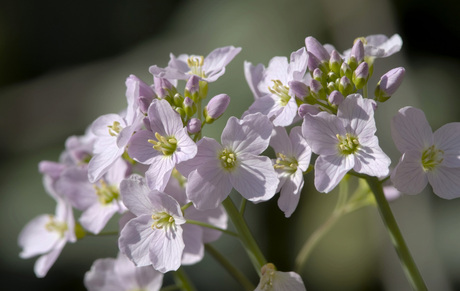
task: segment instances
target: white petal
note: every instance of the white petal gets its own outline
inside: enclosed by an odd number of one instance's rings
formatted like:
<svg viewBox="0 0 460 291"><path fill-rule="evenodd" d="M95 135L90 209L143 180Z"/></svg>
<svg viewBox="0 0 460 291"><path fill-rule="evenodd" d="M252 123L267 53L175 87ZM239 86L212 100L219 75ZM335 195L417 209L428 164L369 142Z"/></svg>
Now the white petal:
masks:
<svg viewBox="0 0 460 291"><path fill-rule="evenodd" d="M369 99L364 99L361 95L357 94L351 94L346 97L343 102L339 105L338 112L337 116L341 118L344 122L345 126L347 132L359 136L359 140L374 136L376 129L374 118L374 111L372 103L373 101Z"/></svg>
<svg viewBox="0 0 460 291"><path fill-rule="evenodd" d="M295 98L291 97L291 98L285 106L283 106L280 104L277 105L281 108L274 116L276 116L273 120L273 125L278 126L288 126L292 124L294 119L296 116L298 107L296 103Z"/></svg>
<svg viewBox="0 0 460 291"><path fill-rule="evenodd" d="M222 202L230 193L232 187L228 173L215 165L211 164L203 164L196 170L190 173L188 177L188 182L186 188L187 197L191 200L196 208L201 210L208 209L212 209L218 207Z"/></svg>
<svg viewBox="0 0 460 291"><path fill-rule="evenodd" d="M149 254L152 265L155 269L163 273L170 271L174 271L178 269L181 264L182 256L185 245L183 239L182 233L183 231L179 225L175 230L154 230L151 236L151 241L149 249Z"/></svg>
<svg viewBox="0 0 460 291"><path fill-rule="evenodd" d="M155 189L159 191L163 191L166 186L169 179L170 179L171 173L175 165L174 161L173 161L171 156L165 156L161 155L154 158L149 168L146 172L145 175L147 183L151 189Z"/></svg>
<svg viewBox="0 0 460 291"><path fill-rule="evenodd" d="M434 141L436 148L443 151L443 161L442 165L448 167L460 167L460 123L458 122L446 124L434 132Z"/></svg>
<svg viewBox="0 0 460 291"><path fill-rule="evenodd" d="M103 205L99 203L96 203L83 212L79 220L83 227L93 233L98 234L105 226L110 219L118 210L118 206L112 203L107 205Z"/></svg>
<svg viewBox="0 0 460 291"><path fill-rule="evenodd" d="M411 107L405 107L399 110L398 114L393 117L391 125L391 131L393 140L396 146L401 153L404 153L411 150L422 150L427 148L433 144L433 135L432 130L422 110Z"/></svg>
<svg viewBox="0 0 460 291"><path fill-rule="evenodd" d="M338 155L338 143L337 134L345 136L346 132L342 122L337 116L324 112L321 112L313 116L309 114L305 115L302 127L302 133L310 146L313 152L319 155Z"/></svg>
<svg viewBox="0 0 460 291"><path fill-rule="evenodd" d="M298 166L302 171L306 171L310 163L312 151L306 140L302 134L302 130L300 126L295 126L297 127L292 128L290 134L290 139L293 146L293 155L297 158Z"/></svg>
<svg viewBox="0 0 460 291"><path fill-rule="evenodd" d="M441 166L436 169L427 173L428 179L430 183L433 188L433 192L440 197L446 199L452 199L460 197L460 168L449 168Z"/></svg>
<svg viewBox="0 0 460 291"><path fill-rule="evenodd" d="M216 140L207 137L203 137L197 144L197 152L196 156L192 159L186 161L176 165L177 170L186 177L193 171L203 164L208 163L214 163L217 168L219 161L215 158L222 149L222 147Z"/></svg>
<svg viewBox="0 0 460 291"><path fill-rule="evenodd" d="M24 227L19 235L18 241L19 245L23 249L19 256L22 258L29 258L37 255L46 253L55 247L60 238L59 233L52 231L48 231L45 226L50 220L50 215L40 215L32 220Z"/></svg>
<svg viewBox="0 0 460 291"><path fill-rule="evenodd" d="M148 110L148 117L150 121L150 126L153 133L159 132L158 133L163 136L173 136L178 131L183 128L183 125L180 117L178 113L172 109L171 105L165 100L155 99L150 106Z"/></svg>
<svg viewBox="0 0 460 291"><path fill-rule="evenodd" d="M60 240L56 246L48 253L38 258L34 266L34 271L37 277L41 278L45 277L47 273L59 256L66 243L66 241L64 240Z"/></svg>
<svg viewBox="0 0 460 291"><path fill-rule="evenodd" d="M153 144L148 142L149 138L155 140L154 135L151 131L146 130L142 130L135 133L132 137L128 149L128 153L130 157L139 162L143 164L150 164L153 162L153 158L159 155L161 153L153 148Z"/></svg>
<svg viewBox="0 0 460 291"><path fill-rule="evenodd" d="M152 263L149 256L149 250L153 234L155 231L159 232L163 232L162 230L152 229L153 220L150 215L143 215L128 221L120 233L120 236L118 242L120 251L124 254L137 266L144 266L151 265Z"/></svg>
<svg viewBox="0 0 460 291"><path fill-rule="evenodd" d="M403 154L398 164L392 172L391 177L393 184L400 192L408 194L417 194L421 192L426 186L428 182L427 176L423 170L421 162L421 152L417 151L409 151Z"/></svg>
<svg viewBox="0 0 460 291"><path fill-rule="evenodd" d="M287 155L292 155L293 153L291 141L289 137L285 128L280 126L277 126L273 128L273 133L270 140L270 145L274 150L277 153L283 153Z"/></svg>
<svg viewBox="0 0 460 291"><path fill-rule="evenodd" d="M286 180L281 190L279 199L278 200L278 205L281 210L285 213L285 217L290 217L295 210L298 204L300 197L301 192L304 182L302 171L298 170L294 174L290 176L290 179Z"/></svg>
<svg viewBox="0 0 460 291"><path fill-rule="evenodd" d="M271 161L268 157L262 156L256 156L249 154L242 154L237 157L240 161L238 167L230 173L231 182L234 188L245 198L253 202L259 202L268 200L274 196L279 182L278 176L274 169Z"/></svg>
<svg viewBox="0 0 460 291"><path fill-rule="evenodd" d="M260 92L258 88L258 84L262 81L263 73L265 69L265 67L261 64L256 65L258 66L254 66L249 62L245 61L244 64L244 71L246 80L255 98L256 99L260 97L265 94Z"/></svg>
<svg viewBox="0 0 460 291"><path fill-rule="evenodd" d="M315 163L315 177L314 181L316 189L320 192L327 193L333 190L338 184L349 170L353 168L354 164L354 159L353 155L343 156L332 156L319 156Z"/></svg>
<svg viewBox="0 0 460 291"><path fill-rule="evenodd" d="M127 179L123 180L120 185L120 192L123 201L125 205L131 212L137 216L148 214L152 214L154 208L149 197L150 188L147 185L145 181L141 176L137 175L133 175Z"/></svg>
<svg viewBox="0 0 460 291"><path fill-rule="evenodd" d="M203 228L197 225L189 224L185 224L181 227L183 228L183 238L185 246L182 256L181 264L185 265L189 265L194 264L202 260L204 256L204 245L202 240L203 236Z"/></svg>
<svg viewBox="0 0 460 291"><path fill-rule="evenodd" d="M379 177L386 177L389 173L389 167L391 163L390 159L382 150L378 145L378 140L376 136L372 137L373 143L369 143L368 142L369 146L365 145L361 145L355 156L356 157L354 169L356 172L372 176Z"/></svg>

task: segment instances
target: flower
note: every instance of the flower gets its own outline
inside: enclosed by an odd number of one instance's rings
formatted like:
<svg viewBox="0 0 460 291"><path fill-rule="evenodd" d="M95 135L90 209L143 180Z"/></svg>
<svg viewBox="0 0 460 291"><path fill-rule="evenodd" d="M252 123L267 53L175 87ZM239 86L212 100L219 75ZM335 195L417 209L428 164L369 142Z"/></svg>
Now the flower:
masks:
<svg viewBox="0 0 460 291"><path fill-rule="evenodd" d="M74 227L74 220L71 206L63 199L54 196L57 202L56 214L52 215L44 214L37 217L32 220L24 227L19 235L18 241L19 246L23 249L19 257L26 259L37 255L41 255L35 263L34 270L37 277L44 277L57 259L61 252L67 242L76 242L76 237Z"/></svg>
<svg viewBox="0 0 460 291"><path fill-rule="evenodd" d="M272 263L268 263L262 267L261 272L262 276L258 285L254 291L306 291L304 284L301 277L297 273L293 272L285 272L277 271L275 267Z"/></svg>
<svg viewBox="0 0 460 291"><path fill-rule="evenodd" d="M391 161L387 155L382 151L378 144L378 139L375 135L376 129L374 118L373 100L365 99L359 94L353 94L348 96L339 106L337 116L325 112L321 112L315 115L305 114L302 126L302 132L311 148L313 152L319 155L315 163L315 186L318 191L326 193L331 191L341 180L348 171L352 169L356 172L372 176L381 177L388 175Z"/></svg>
<svg viewBox="0 0 460 291"><path fill-rule="evenodd" d="M152 266L136 267L127 257L120 253L119 253L116 259L112 258L99 259L94 262L90 270L85 274L84 281L85 287L90 291L127 291L138 290L155 291L160 290L163 280L163 274L155 270Z"/></svg>
<svg viewBox="0 0 460 291"><path fill-rule="evenodd" d="M191 75L195 75L208 82L214 82L225 73L225 67L242 49L231 46L226 47L218 48L212 51L209 55L204 58L203 56L182 54L176 58L173 54L170 54L170 60L166 68L160 68L155 65L149 68L150 73L156 77L171 79L187 80Z"/></svg>
<svg viewBox="0 0 460 291"><path fill-rule="evenodd" d="M264 68L262 64L255 67L250 62L245 62L245 73L246 79L256 99L245 114L260 112L272 119L275 126L287 126L292 124L297 114L297 105L294 93L290 91L289 84L292 81L303 81L307 67L308 57L304 47L292 53L289 62L286 57L275 57L271 59L267 68Z"/></svg>
<svg viewBox="0 0 460 291"><path fill-rule="evenodd" d="M148 111L148 118L146 123L147 129L136 132L132 137L128 151L130 157L139 162L150 166L145 174L147 182L152 189L163 190L170 177L173 168L178 164L194 157L197 151L197 146L188 135L186 126L185 128L180 117L166 100L154 100Z"/></svg>
<svg viewBox="0 0 460 291"><path fill-rule="evenodd" d="M285 127L274 127L274 133L270 140L270 144L276 152L277 158L274 163L274 167L278 174L280 181L277 192L281 190L278 205L280 209L284 212L286 217L290 217L296 208L299 200L301 191L304 183L303 174L308 168L311 156L311 149L301 132L301 126L292 128L288 137Z"/></svg>
<svg viewBox="0 0 460 291"><path fill-rule="evenodd" d="M460 123L448 123L437 130L433 133L431 128L423 112L419 109L408 106L400 109L397 115L393 118L391 126L393 140L397 148L403 154L399 162L393 171L391 177L393 184L399 191L409 194L415 194L420 193L429 182L433 188L433 192L440 197L446 199L452 199L460 196Z"/></svg>
<svg viewBox="0 0 460 291"><path fill-rule="evenodd" d="M187 196L199 210L216 208L229 194L233 187L244 197L253 202L260 202L270 199L275 193L279 181L276 173L269 158L264 156L259 156L268 146L272 129L272 125L266 116L258 113L247 115L241 121L234 117L230 117L221 137L222 145L212 138L205 137L198 142L198 151L196 157L185 163L178 165L178 170L189 179L186 188Z"/></svg>
<svg viewBox="0 0 460 291"><path fill-rule="evenodd" d="M138 267L152 265L157 270L163 273L173 270L177 270L181 264L182 254L184 249L183 230L181 226L185 221L179 203L173 198L165 193L149 189L142 177L135 175L122 181L120 187L122 198L126 206L136 217L128 221L120 232L119 243L119 249L125 255Z"/></svg>

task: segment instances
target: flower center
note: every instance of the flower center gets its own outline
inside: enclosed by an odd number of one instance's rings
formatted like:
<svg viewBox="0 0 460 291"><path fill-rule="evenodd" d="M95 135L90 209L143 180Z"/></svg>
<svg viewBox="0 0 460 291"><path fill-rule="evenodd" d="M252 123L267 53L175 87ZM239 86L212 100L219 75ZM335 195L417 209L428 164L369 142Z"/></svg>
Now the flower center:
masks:
<svg viewBox="0 0 460 291"><path fill-rule="evenodd" d="M155 134L157 141L150 139L147 141L152 144L153 144L153 148L158 151L162 153L163 155L168 156L172 155L175 151L177 147L177 141L175 137L173 136L167 137L161 136L157 131Z"/></svg>
<svg viewBox="0 0 460 291"><path fill-rule="evenodd" d="M109 130L109 134L112 136L118 136L118 135L122 129L122 127L121 127L119 122L118 121L114 121L113 124L108 126Z"/></svg>
<svg viewBox="0 0 460 291"><path fill-rule="evenodd" d="M195 57L197 56L192 56L187 59L187 63L190 69L190 74L196 75L202 78L206 78L206 75L203 69L204 58L203 56Z"/></svg>
<svg viewBox="0 0 460 291"><path fill-rule="evenodd" d="M286 106L291 98L291 96L289 94L289 87L284 85L283 84L280 80L273 80L271 81L275 84L273 86L268 88L268 89L271 93L276 95L280 98L279 101L282 106Z"/></svg>
<svg viewBox="0 0 460 291"><path fill-rule="evenodd" d="M433 145L432 145L422 153L422 158L421 158L423 170L426 172L434 170L436 167L442 163L444 151L438 149Z"/></svg>
<svg viewBox="0 0 460 291"><path fill-rule="evenodd" d="M228 149L224 149L220 154L219 157L221 164L224 168L228 170L232 170L235 167L237 160L236 154L232 151Z"/></svg>
<svg viewBox="0 0 460 291"><path fill-rule="evenodd" d="M280 169L290 174L294 174L297 170L298 164L297 160L293 157L288 157L285 155L281 153L277 153L277 158L274 167L276 169Z"/></svg>
<svg viewBox="0 0 460 291"><path fill-rule="evenodd" d="M175 220L173 216L165 212L159 212L152 215L153 222L151 226L152 230L159 229L165 229L163 230L175 229Z"/></svg>
<svg viewBox="0 0 460 291"><path fill-rule="evenodd" d="M117 200L119 196L119 192L117 187L112 185L109 186L104 180L100 180L100 186L96 185L93 185L94 188L98 197L100 203L104 205L111 203L114 199Z"/></svg>
<svg viewBox="0 0 460 291"><path fill-rule="evenodd" d="M49 219L50 219L46 225L45 224L45 229L50 232L55 232L59 233L60 237L63 237L65 233L68 229L67 223L59 221L56 221L54 216L50 214Z"/></svg>
<svg viewBox="0 0 460 291"><path fill-rule="evenodd" d="M338 144L339 152L344 155L354 154L359 148L359 143L358 138L347 133L344 137L338 134L336 136L338 140Z"/></svg>

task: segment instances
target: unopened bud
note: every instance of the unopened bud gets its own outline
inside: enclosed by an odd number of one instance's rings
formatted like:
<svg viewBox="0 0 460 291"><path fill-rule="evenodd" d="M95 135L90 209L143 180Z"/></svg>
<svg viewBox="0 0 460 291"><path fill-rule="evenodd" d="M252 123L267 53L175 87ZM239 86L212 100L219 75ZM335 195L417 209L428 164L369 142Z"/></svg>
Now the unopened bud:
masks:
<svg viewBox="0 0 460 291"><path fill-rule="evenodd" d="M151 87L134 75L130 75L126 80L125 84L127 88L126 93L127 98L134 98L134 102L138 102L137 103L141 112L146 113L152 101L157 97L154 91Z"/></svg>
<svg viewBox="0 0 460 291"><path fill-rule="evenodd" d="M201 132L201 127L202 123L201 120L200 120L196 118L191 118L193 119L190 119L187 125L187 130L190 134L194 134L199 132L200 130Z"/></svg>
<svg viewBox="0 0 460 291"><path fill-rule="evenodd" d="M187 81L185 88L185 90L184 95L195 101L195 102L198 101L199 92L200 88L200 83L199 85L200 78L196 75L192 75Z"/></svg>
<svg viewBox="0 0 460 291"><path fill-rule="evenodd" d="M356 60L357 64L360 64L364 59L364 47L363 42L359 39L357 39L354 43L352 48L351 50L351 54L350 56L354 58Z"/></svg>
<svg viewBox="0 0 460 291"><path fill-rule="evenodd" d="M306 96L310 95L310 89L305 83L298 81L293 80L288 83L290 94L292 94L297 98L301 100L303 100Z"/></svg>
<svg viewBox="0 0 460 291"><path fill-rule="evenodd" d="M362 62L356 69L353 73L352 80L355 85L356 88L359 89L363 88L364 86L367 82L369 77L369 67L367 63L366 62Z"/></svg>
<svg viewBox="0 0 460 291"><path fill-rule="evenodd" d="M331 53L331 56L329 62L329 66L332 71L333 72L338 75L339 73L340 75L340 68L342 64L343 61L341 57L337 51L335 50L334 49Z"/></svg>
<svg viewBox="0 0 460 291"><path fill-rule="evenodd" d="M339 90L342 94L345 97L352 93L353 93L353 86L350 80L345 76L341 78L339 82Z"/></svg>
<svg viewBox="0 0 460 291"><path fill-rule="evenodd" d="M350 67L346 62L343 62L340 69L340 76L343 77L345 76L346 77L349 79L353 78L352 77L353 71Z"/></svg>
<svg viewBox="0 0 460 291"><path fill-rule="evenodd" d="M310 36L305 39L306 49L307 51L312 53L320 62L329 62L330 56L328 52L320 42L313 37Z"/></svg>
<svg viewBox="0 0 460 291"><path fill-rule="evenodd" d="M154 85L155 91L157 95L160 99L163 99L169 96L173 97L177 91L177 89L166 79L158 77L154 77Z"/></svg>
<svg viewBox="0 0 460 291"><path fill-rule="evenodd" d="M183 102L183 108L187 116L191 117L196 113L197 109L197 107L194 101L188 97L185 97L184 101Z"/></svg>
<svg viewBox="0 0 460 291"><path fill-rule="evenodd" d="M405 71L404 67L399 67L393 69L389 71L381 77L380 81L379 81L375 90L375 101L383 102L387 100L394 94L401 84L404 77Z"/></svg>
<svg viewBox="0 0 460 291"><path fill-rule="evenodd" d="M224 94L220 94L215 96L209 101L207 105L204 109L204 115L206 123L211 123L215 120L217 119L224 113L228 106L230 101L230 97L228 95Z"/></svg>
<svg viewBox="0 0 460 291"><path fill-rule="evenodd" d="M312 79L310 83L310 90L312 94L315 98L325 100L326 98L326 94L325 90L319 81Z"/></svg>
<svg viewBox="0 0 460 291"><path fill-rule="evenodd" d="M333 91L328 97L329 102L334 105L339 106L342 102L344 99L344 97L339 91L335 90L337 91Z"/></svg>
<svg viewBox="0 0 460 291"><path fill-rule="evenodd" d="M315 115L319 113L320 111L318 107L313 105L307 104L301 104L298 109L298 113L301 118L303 118L306 114Z"/></svg>

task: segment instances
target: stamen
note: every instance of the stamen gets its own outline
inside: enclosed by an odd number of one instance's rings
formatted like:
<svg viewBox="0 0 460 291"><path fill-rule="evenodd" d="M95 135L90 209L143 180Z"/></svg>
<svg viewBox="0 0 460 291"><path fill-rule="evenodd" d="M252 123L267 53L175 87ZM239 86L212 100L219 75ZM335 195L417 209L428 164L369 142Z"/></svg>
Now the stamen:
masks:
<svg viewBox="0 0 460 291"><path fill-rule="evenodd" d="M113 124L108 126L109 130L109 134L112 136L117 136L120 132L122 129L122 127L121 127L119 122L118 121L114 121Z"/></svg>
<svg viewBox="0 0 460 291"><path fill-rule="evenodd" d="M107 185L107 184L104 180L100 180L99 185L100 183L100 186L96 185L97 184L93 185L94 188L98 197L100 203L104 205L106 205L119 198L119 192L117 187L112 185Z"/></svg>
<svg viewBox="0 0 460 291"><path fill-rule="evenodd" d="M268 89L271 93L276 95L281 98L279 100L279 101L282 106L286 106L291 98L291 96L289 94L289 87L284 85L283 84L280 80L273 80L271 81L275 84L271 87L268 87Z"/></svg>
<svg viewBox="0 0 460 291"><path fill-rule="evenodd" d="M348 133L345 134L347 135L343 136L342 136L338 134L336 136L338 140L338 144L339 152L344 155L354 154L359 148L360 145L358 139Z"/></svg>
<svg viewBox="0 0 460 291"><path fill-rule="evenodd" d="M68 229L67 223L58 221L56 221L54 216L50 214L49 219L50 219L48 223L45 225L45 229L50 232L57 232L62 238Z"/></svg>
<svg viewBox="0 0 460 291"><path fill-rule="evenodd" d="M422 156L421 160L423 169L425 172L431 171L433 170L443 162L443 157L444 151L438 149L433 145L432 145L422 153Z"/></svg>
<svg viewBox="0 0 460 291"><path fill-rule="evenodd" d="M229 170L233 169L236 165L237 161L237 158L235 153L228 149L224 149L220 154L219 159L221 160L221 164L225 169Z"/></svg>
<svg viewBox="0 0 460 291"><path fill-rule="evenodd" d="M205 78L206 76L205 72L203 71L204 57L202 56L192 56L187 59L187 63L190 69L190 74L196 75L202 78Z"/></svg>
<svg viewBox="0 0 460 291"><path fill-rule="evenodd" d="M285 170L283 171L289 174L293 174L297 171L298 163L295 157L289 157L285 155L282 153L277 153L277 158L275 162L274 167L276 169Z"/></svg>
<svg viewBox="0 0 460 291"><path fill-rule="evenodd" d="M166 156L169 156L173 154L177 148L177 141L174 136L167 137L161 136L157 131L155 134L155 139L156 137L157 141L151 139L147 139L149 143L153 144L153 148L161 153Z"/></svg>
<svg viewBox="0 0 460 291"><path fill-rule="evenodd" d="M154 221L151 226L152 230L159 229L164 229L166 230L175 229L175 220L173 216L165 212L158 212L160 213L156 213L151 216Z"/></svg>

